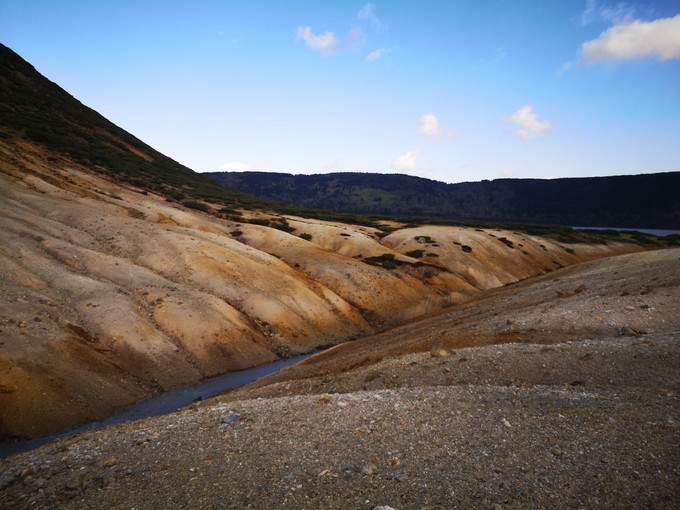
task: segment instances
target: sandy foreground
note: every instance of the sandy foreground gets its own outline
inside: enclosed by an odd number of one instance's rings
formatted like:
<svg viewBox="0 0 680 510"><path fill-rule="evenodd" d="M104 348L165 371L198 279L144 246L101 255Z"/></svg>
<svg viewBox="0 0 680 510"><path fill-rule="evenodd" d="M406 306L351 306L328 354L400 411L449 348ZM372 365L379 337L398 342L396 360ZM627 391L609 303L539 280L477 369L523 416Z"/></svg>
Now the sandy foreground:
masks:
<svg viewBox="0 0 680 510"><path fill-rule="evenodd" d="M678 342L678 250L666 250L587 264L495 296L489 296L469 306L394 330L393 347L412 334L415 342L444 339L433 349L384 355L388 332L374 338L368 363L365 343L308 361L260 384L204 402L166 416L118 426L60 441L0 461L0 507L5 508L390 508L677 508L680 504L680 435L679 431L680 349ZM540 339L474 347L456 347L456 319L477 317L468 327L481 339L486 328L513 315L517 321L509 325L518 337L545 326ZM585 279L587 288L575 294L566 291ZM563 329L576 319L587 329ZM577 310L577 319L566 313Z"/></svg>

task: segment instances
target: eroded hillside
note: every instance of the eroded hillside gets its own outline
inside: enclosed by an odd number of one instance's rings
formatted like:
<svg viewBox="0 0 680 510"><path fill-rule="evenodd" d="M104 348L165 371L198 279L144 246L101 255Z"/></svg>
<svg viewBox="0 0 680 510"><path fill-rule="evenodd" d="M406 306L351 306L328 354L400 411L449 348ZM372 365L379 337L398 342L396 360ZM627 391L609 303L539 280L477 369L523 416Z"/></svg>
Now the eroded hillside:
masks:
<svg viewBox="0 0 680 510"><path fill-rule="evenodd" d="M162 391L213 376L361 337L462 301L479 292L577 262L641 249L633 244L569 245L520 233L448 227L424 227L395 229L391 234L372 228L245 211L242 218L225 219L190 209L147 191L116 183L62 157L24 141L1 144L3 166L0 176L0 269L2 276L2 319L0 347L0 433L3 437L40 435L104 416ZM260 218L287 223L286 231L247 222Z"/></svg>
<svg viewBox="0 0 680 510"><path fill-rule="evenodd" d="M226 508L404 509L499 508L678 508L680 387L677 303L680 299L680 248L600 259L482 293L466 303L375 336L329 349L246 387L163 416L126 423L58 440L33 451L0 459L0 505L4 508Z"/></svg>

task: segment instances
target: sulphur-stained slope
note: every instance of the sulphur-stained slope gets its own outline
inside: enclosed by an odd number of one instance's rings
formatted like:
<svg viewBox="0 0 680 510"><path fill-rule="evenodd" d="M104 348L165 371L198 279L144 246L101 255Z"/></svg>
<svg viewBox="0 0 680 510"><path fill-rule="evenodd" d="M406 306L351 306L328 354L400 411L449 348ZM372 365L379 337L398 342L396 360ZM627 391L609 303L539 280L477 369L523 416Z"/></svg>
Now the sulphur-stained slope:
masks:
<svg viewBox="0 0 680 510"><path fill-rule="evenodd" d="M316 281L331 289L345 300L363 313L371 323L380 327L396 324L439 308L451 302L451 294L453 287L444 291L428 284L427 278L416 274L417 270L391 270L365 263L362 259L342 255L314 242L314 236L310 242L270 228L252 227L248 232L238 236L247 244L272 253ZM379 244L377 240L368 240L361 237L359 245L376 254L388 253L397 257L398 253Z"/></svg>
<svg viewBox="0 0 680 510"><path fill-rule="evenodd" d="M507 230L433 226L423 226L415 228L404 228L392 233L383 239L383 244L401 253L417 256L424 262L441 266L468 282L474 291L485 290L497 287L573 264L603 257L632 251L630 244L613 242L605 244L571 244L559 242L553 239L534 236L525 233Z"/></svg>
<svg viewBox="0 0 680 510"><path fill-rule="evenodd" d="M187 208L144 190L121 185L57 155L24 141L0 142L0 356L0 437L37 436L110 414L156 393L213 376L365 336L465 300L477 292L545 272L556 267L614 253L639 250L636 245L568 246L520 234L449 227L422 227L383 232L373 228L292 217L286 218L289 232L245 221L280 218L274 214L252 211L226 219Z"/></svg>

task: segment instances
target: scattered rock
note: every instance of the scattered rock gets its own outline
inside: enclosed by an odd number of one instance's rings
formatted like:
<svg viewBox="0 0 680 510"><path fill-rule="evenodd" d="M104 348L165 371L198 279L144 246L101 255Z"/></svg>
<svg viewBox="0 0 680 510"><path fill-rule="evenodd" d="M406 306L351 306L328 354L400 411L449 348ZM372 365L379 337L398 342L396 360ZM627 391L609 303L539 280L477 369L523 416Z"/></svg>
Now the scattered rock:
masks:
<svg viewBox="0 0 680 510"><path fill-rule="evenodd" d="M378 470L377 466L373 463L368 463L361 470L362 474L367 475L372 475L377 474Z"/></svg>
<svg viewBox="0 0 680 510"><path fill-rule="evenodd" d="M363 471L362 470L355 466L344 466L340 469L343 474L352 473L360 473Z"/></svg>
<svg viewBox="0 0 680 510"><path fill-rule="evenodd" d="M112 456L105 461L104 466L105 467L113 467L117 465L118 463L118 459L114 456Z"/></svg>
<svg viewBox="0 0 680 510"><path fill-rule="evenodd" d="M0 491L1 491L8 487L14 482L14 478L10 475L8 476L4 476L0 477Z"/></svg>
<svg viewBox="0 0 680 510"><path fill-rule="evenodd" d="M407 480L408 479L408 475L404 473L398 473L394 478L395 480L399 482L403 482Z"/></svg>
<svg viewBox="0 0 680 510"><path fill-rule="evenodd" d="M224 424L232 424L237 422L241 420L241 415L237 413L233 413L229 415L222 418L221 423Z"/></svg>
<svg viewBox="0 0 680 510"><path fill-rule="evenodd" d="M451 351L445 347L440 340L436 340L431 346L430 353L432 357L445 357L451 355Z"/></svg>
<svg viewBox="0 0 680 510"><path fill-rule="evenodd" d="M624 326L619 329L619 335L622 336L637 336L638 332L632 328L628 327L629 326Z"/></svg>
<svg viewBox="0 0 680 510"><path fill-rule="evenodd" d="M587 288L584 284L580 284L574 291L574 294L579 294L585 291Z"/></svg>

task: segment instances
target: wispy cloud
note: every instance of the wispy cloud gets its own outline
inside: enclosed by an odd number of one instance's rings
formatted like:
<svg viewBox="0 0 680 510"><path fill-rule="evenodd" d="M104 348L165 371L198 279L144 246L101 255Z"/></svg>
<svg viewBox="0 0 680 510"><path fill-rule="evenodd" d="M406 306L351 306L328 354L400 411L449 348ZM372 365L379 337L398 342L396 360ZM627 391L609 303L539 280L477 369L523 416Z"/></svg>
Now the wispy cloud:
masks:
<svg viewBox="0 0 680 510"><path fill-rule="evenodd" d="M297 31L297 38L304 40L307 46L325 56L348 52L358 52L365 46L368 40L369 32L386 30L386 24L376 16L376 7L369 3L363 6L351 22L350 29L345 38L339 39L332 30L321 34L314 34L310 26L298 26ZM379 58L390 50L385 48L381 48L372 52L365 59L370 62Z"/></svg>
<svg viewBox="0 0 680 510"><path fill-rule="evenodd" d="M414 171L417 166L417 162L420 155L420 151L415 150L413 151L409 151L405 154L397 157L392 160L391 164L391 168L396 171Z"/></svg>
<svg viewBox="0 0 680 510"><path fill-rule="evenodd" d="M346 46L349 50L354 51L358 51L362 49L366 43L367 39L367 36L365 32L361 27L357 26L353 26L350 31L347 37L347 42Z"/></svg>
<svg viewBox="0 0 680 510"><path fill-rule="evenodd" d="M330 55L338 53L341 51L341 44L336 38L333 32L326 32L321 35L314 35L310 26L300 26L297 30L297 37L304 40L309 47L323 55Z"/></svg>
<svg viewBox="0 0 680 510"><path fill-rule="evenodd" d="M440 126L439 121L435 115L431 113L429 113L420 117L417 132L420 136L435 136L440 135L442 131Z"/></svg>
<svg viewBox="0 0 680 510"><path fill-rule="evenodd" d="M569 61L564 63L563 63L557 71L555 75L560 76L569 71L574 65L573 61Z"/></svg>
<svg viewBox="0 0 680 510"><path fill-rule="evenodd" d="M583 44L581 48L581 61L587 64L604 61L627 60L646 58L656 58L662 61L680 59L680 14L670 18L662 18L648 22L636 20L623 22L612 27L601 34L598 38Z"/></svg>
<svg viewBox="0 0 680 510"><path fill-rule="evenodd" d="M385 28L385 24L380 20L376 14L376 9L374 5L369 2L362 7L357 15L357 19L361 22L364 22L371 26L372 29L381 30Z"/></svg>
<svg viewBox="0 0 680 510"><path fill-rule="evenodd" d="M392 50L388 48L379 48L369 53L366 57L366 61L371 62L375 61L379 59L384 55L390 52Z"/></svg>
<svg viewBox="0 0 680 510"><path fill-rule="evenodd" d="M620 2L614 5L604 4L598 0L586 0L586 4L585 8L581 14L580 23L583 27L595 23L608 23L617 24L634 18L636 11L634 7L624 2Z"/></svg>
<svg viewBox="0 0 680 510"><path fill-rule="evenodd" d="M507 122L517 124L518 128L508 133L519 138L528 143L533 139L542 136L549 131L550 127L549 121L539 121L536 114L533 110L532 106L528 105L521 108L510 116L503 119Z"/></svg>

